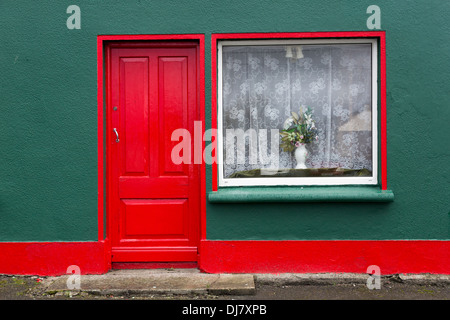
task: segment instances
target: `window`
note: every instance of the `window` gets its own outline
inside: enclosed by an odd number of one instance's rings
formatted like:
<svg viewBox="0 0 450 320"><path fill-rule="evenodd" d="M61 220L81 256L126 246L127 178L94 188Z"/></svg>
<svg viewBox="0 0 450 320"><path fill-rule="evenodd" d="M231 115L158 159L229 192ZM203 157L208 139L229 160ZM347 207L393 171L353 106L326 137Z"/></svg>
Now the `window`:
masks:
<svg viewBox="0 0 450 320"><path fill-rule="evenodd" d="M226 40L218 42L218 164L219 186L298 185L334 185L377 184L377 125L377 40L368 38L364 39L245 40ZM294 154L299 146L305 146L307 153L305 166L301 166L302 159Z"/></svg>

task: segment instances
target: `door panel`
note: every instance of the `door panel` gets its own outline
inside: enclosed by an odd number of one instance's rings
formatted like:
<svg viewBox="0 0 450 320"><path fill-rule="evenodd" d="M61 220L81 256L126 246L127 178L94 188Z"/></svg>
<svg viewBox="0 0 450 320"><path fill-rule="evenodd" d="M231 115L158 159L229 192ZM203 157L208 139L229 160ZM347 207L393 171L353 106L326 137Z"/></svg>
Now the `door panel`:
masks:
<svg viewBox="0 0 450 320"><path fill-rule="evenodd" d="M174 145L171 141L171 136L173 131L179 128L187 128L188 115L187 102L187 57L161 57L159 60L159 78L160 82L159 91L159 98L160 123L162 127L159 143L161 152L159 162L159 176L166 176L181 175L188 176L187 165L179 164L175 164L171 159L171 152ZM179 106L177 109L172 106Z"/></svg>
<svg viewBox="0 0 450 320"><path fill-rule="evenodd" d="M121 211L123 215L122 221L124 233L121 239L151 239L164 238L187 239L187 229L184 220L186 220L188 213L187 199L130 199L123 199L122 202L123 207Z"/></svg>
<svg viewBox="0 0 450 320"><path fill-rule="evenodd" d="M123 157L121 176L132 175L139 175L143 176L148 175L149 152L148 151L148 82L148 58L120 58L120 72L119 79L121 80L120 93L120 109L122 114L121 121L121 136L122 140L121 145Z"/></svg>
<svg viewBox="0 0 450 320"><path fill-rule="evenodd" d="M194 121L199 120L197 93L197 44L178 43L161 46L129 47L110 47L110 101L108 113L109 146L109 229L112 248L112 262L159 261L196 261L199 238L200 193L199 166L192 163L175 164L171 158L172 148L180 142L171 140L172 132L177 129L187 129L193 137ZM116 130L119 138L116 142Z"/></svg>

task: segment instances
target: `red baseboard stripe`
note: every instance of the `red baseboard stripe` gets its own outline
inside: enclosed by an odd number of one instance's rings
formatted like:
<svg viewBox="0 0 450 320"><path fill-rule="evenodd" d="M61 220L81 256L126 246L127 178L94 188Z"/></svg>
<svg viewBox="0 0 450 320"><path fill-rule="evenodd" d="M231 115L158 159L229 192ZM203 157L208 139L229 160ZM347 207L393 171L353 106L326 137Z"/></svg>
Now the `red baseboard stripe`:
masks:
<svg viewBox="0 0 450 320"><path fill-rule="evenodd" d="M200 258L198 266L202 271L210 273L324 273L328 272L343 273L367 273L368 266L377 264L382 274L413 273L450 274L450 241L424 240L402 240L352 241L342 240L310 241L223 241L202 240L200 248ZM102 274L111 269L111 259L109 249L102 240L98 242L70 242L22 243L0 242L0 274L12 274L53 276L66 274L69 265L78 265L82 274Z"/></svg>
<svg viewBox="0 0 450 320"><path fill-rule="evenodd" d="M359 273L367 273L367 268L371 265L377 265L380 269L382 274L417 273L450 274L449 241L417 241L413 240L385 241L343 241L339 240L325 241L213 241L203 240L201 244L199 267L202 271L212 273Z"/></svg>
<svg viewBox="0 0 450 320"><path fill-rule="evenodd" d="M105 246L103 241L97 242L48 242L36 243L22 242L16 243L6 242L0 243L0 274L34 275L47 276L53 276L66 274L68 266L76 265L80 268L81 274L101 274L107 272L110 268L106 253Z"/></svg>

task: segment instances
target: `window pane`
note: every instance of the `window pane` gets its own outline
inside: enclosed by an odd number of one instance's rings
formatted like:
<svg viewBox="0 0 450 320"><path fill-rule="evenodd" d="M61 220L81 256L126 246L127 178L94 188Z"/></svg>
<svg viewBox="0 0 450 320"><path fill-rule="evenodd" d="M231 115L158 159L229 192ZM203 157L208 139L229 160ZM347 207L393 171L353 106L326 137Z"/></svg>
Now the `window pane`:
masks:
<svg viewBox="0 0 450 320"><path fill-rule="evenodd" d="M223 174L225 178L272 176L325 176L329 177L347 175L372 176L372 87L371 44L335 44L337 45L267 46L222 46L222 76ZM280 133L286 121L293 113L306 108L310 109L315 125L317 138L306 144L308 155L306 159L307 169L295 170L296 162L293 152L282 151ZM269 170L259 170L265 168L273 168L281 170L276 174Z"/></svg>

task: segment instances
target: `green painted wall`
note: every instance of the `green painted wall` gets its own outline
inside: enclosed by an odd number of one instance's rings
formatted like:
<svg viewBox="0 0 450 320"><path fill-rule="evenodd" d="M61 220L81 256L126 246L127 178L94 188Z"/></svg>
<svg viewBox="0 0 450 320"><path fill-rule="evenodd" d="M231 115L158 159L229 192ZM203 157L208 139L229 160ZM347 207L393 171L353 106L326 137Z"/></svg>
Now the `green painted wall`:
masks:
<svg viewBox="0 0 450 320"><path fill-rule="evenodd" d="M199 1L144 0L116 1L23 1L1 0L0 8L0 241L78 241L97 240L97 114L96 35L101 34L145 34L204 33L206 38L206 119L210 119L211 96L210 83L210 33L258 32L366 31L367 7L376 3L381 9L381 28L387 32L387 82L388 188L395 192L394 203L350 203L328 204L323 203L265 204L207 204L207 238L212 239L449 239L450 215L450 175L447 167L450 162L449 130L450 108L450 30L448 22L450 2L438 0L396 1L281 1L269 0ZM81 30L68 30L66 9L72 3L81 8ZM207 191L211 188L211 170L207 168Z"/></svg>

